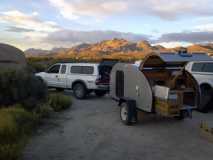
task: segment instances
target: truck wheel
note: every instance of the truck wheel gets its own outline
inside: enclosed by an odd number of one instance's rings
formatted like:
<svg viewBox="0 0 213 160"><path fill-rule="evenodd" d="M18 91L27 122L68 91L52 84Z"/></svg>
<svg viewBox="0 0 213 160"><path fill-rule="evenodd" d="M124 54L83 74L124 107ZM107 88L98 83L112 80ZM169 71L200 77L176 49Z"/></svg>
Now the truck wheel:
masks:
<svg viewBox="0 0 213 160"><path fill-rule="evenodd" d="M101 97L105 95L107 93L104 91L96 90L95 92L96 96Z"/></svg>
<svg viewBox="0 0 213 160"><path fill-rule="evenodd" d="M208 112L210 102L211 102L213 97L212 96L213 91L212 90L211 88L203 87L201 89L201 99L200 104L198 108L198 110L205 113Z"/></svg>
<svg viewBox="0 0 213 160"><path fill-rule="evenodd" d="M130 125L131 123L129 113L130 115L129 110L129 108L126 102L125 102L121 104L120 109L120 117L122 122L126 125Z"/></svg>
<svg viewBox="0 0 213 160"><path fill-rule="evenodd" d="M86 88L83 84L79 83L78 83L74 85L73 90L74 96L78 99L84 99L86 96L87 92Z"/></svg>

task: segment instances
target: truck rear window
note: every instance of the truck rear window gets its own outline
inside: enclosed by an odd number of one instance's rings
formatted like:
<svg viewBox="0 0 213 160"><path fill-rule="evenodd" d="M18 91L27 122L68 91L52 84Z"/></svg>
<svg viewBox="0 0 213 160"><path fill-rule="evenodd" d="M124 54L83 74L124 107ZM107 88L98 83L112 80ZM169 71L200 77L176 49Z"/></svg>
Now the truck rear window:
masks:
<svg viewBox="0 0 213 160"><path fill-rule="evenodd" d="M71 73L78 74L93 74L94 72L94 67L90 66L72 66L71 69Z"/></svg>

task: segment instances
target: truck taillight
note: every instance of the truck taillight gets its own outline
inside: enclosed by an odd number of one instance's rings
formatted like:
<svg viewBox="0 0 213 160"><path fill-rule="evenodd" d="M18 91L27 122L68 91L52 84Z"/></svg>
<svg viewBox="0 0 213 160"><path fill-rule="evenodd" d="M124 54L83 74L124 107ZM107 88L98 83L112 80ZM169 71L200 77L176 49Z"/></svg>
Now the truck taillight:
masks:
<svg viewBox="0 0 213 160"><path fill-rule="evenodd" d="M97 85L101 83L101 75L99 75L95 82L96 84Z"/></svg>

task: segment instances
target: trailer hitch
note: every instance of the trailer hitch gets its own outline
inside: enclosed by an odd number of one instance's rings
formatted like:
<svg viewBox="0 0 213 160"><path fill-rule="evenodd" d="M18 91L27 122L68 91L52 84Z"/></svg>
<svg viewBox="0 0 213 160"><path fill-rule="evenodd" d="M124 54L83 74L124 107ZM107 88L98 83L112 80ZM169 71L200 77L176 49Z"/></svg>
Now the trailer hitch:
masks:
<svg viewBox="0 0 213 160"><path fill-rule="evenodd" d="M181 111L184 117L192 118L192 112L194 108L195 107L190 107L189 106L182 108L182 110Z"/></svg>

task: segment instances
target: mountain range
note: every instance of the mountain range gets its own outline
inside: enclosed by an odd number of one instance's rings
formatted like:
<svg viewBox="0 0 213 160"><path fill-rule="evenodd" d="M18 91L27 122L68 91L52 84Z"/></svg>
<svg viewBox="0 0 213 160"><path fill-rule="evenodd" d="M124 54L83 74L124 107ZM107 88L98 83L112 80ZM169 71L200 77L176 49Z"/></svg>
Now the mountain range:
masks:
<svg viewBox="0 0 213 160"><path fill-rule="evenodd" d="M132 59L138 59L142 58L146 55L155 52L176 52L183 49L187 49L188 52L204 52L210 54L208 55L213 55L213 45L212 43L206 44L196 44L186 47L166 48L160 45L151 45L148 41L132 42L128 41L124 39L113 39L111 40L107 40L97 43L92 44L84 43L74 46L70 48L53 48L52 50L48 50L34 49L32 48L25 51L26 56L29 57L43 57L64 58L86 59L114 58Z"/></svg>

